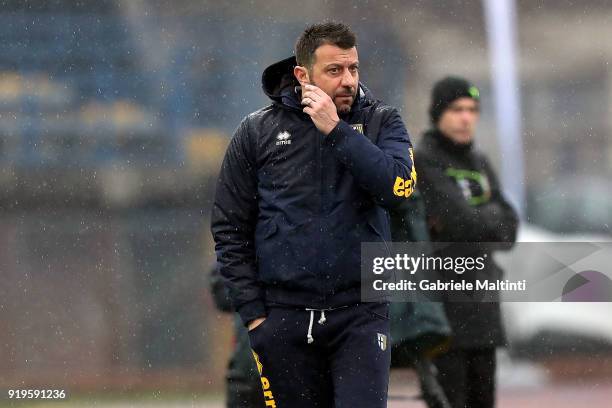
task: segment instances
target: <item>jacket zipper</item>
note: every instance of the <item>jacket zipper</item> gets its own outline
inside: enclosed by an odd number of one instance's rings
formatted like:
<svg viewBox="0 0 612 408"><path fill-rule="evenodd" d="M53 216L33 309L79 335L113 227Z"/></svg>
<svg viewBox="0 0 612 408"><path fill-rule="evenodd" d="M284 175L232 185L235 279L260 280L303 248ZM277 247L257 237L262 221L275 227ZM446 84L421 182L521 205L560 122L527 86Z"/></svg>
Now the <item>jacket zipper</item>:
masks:
<svg viewBox="0 0 612 408"><path fill-rule="evenodd" d="M317 218L318 220L318 226L317 253L321 254L323 238L322 236L323 222L323 197L324 191L322 161L323 137L315 126L315 131L318 135L317 142L317 166L319 190L319 201ZM321 281L321 297L324 301L326 297L326 289L327 287L325 279L325 272L322 267L321 257L319 255L317 262L317 271L324 273L318 277Z"/></svg>

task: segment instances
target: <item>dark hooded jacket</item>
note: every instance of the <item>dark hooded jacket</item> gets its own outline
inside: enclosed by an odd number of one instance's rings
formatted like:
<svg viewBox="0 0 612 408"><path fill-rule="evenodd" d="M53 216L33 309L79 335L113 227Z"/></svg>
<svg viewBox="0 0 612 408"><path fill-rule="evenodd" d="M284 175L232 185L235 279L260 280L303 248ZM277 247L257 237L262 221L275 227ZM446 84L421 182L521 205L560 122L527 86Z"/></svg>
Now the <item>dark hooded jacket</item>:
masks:
<svg viewBox="0 0 612 408"><path fill-rule="evenodd" d="M340 122L327 137L318 131L310 117L301 110L298 84L292 74L296 60L292 56L269 67L263 73L262 81L264 93L272 100L271 104L247 116L237 128L226 153L218 180L211 224L220 271L229 289L229 296L245 324L255 318L265 316L267 307L277 304L316 308L330 308L360 302L360 246L362 242L391 241L388 209L404 201L412 192L416 179L412 158L412 146L405 126L397 110L377 101L361 83L350 113L340 115Z"/></svg>
<svg viewBox="0 0 612 408"><path fill-rule="evenodd" d="M449 243L454 242L483 243L474 246L478 251L479 256L484 255L488 257L487 267L480 272L461 275L464 280L489 279L502 279L503 272L490 256L491 251L495 249L509 249L515 241L518 223L517 214L503 196L496 175L485 157L470 144L456 144L436 129L426 132L416 154L417 158L416 162L420 178L419 189L424 198L428 224L432 241ZM453 345L460 348L483 347L495 347L505 344L505 338L501 320L500 305L496 302L453 302L445 302L445 309L454 333ZM439 253L443 258L447 253Z"/></svg>

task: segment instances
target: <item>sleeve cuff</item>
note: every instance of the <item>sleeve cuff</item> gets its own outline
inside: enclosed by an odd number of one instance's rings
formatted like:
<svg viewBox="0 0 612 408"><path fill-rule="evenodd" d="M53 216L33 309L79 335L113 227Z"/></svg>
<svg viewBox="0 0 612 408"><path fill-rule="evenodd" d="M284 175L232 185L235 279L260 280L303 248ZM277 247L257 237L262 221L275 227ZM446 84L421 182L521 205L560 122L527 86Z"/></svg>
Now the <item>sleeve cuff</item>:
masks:
<svg viewBox="0 0 612 408"><path fill-rule="evenodd" d="M334 146L341 143L343 141L347 134L354 130L344 121L340 120L330 133L326 136L324 140L333 147Z"/></svg>
<svg viewBox="0 0 612 408"><path fill-rule="evenodd" d="M241 318L244 326L247 326L249 322L255 319L260 317L264 317L267 315L265 305L262 300L257 299L252 301L251 301L244 304L237 309L237 311Z"/></svg>

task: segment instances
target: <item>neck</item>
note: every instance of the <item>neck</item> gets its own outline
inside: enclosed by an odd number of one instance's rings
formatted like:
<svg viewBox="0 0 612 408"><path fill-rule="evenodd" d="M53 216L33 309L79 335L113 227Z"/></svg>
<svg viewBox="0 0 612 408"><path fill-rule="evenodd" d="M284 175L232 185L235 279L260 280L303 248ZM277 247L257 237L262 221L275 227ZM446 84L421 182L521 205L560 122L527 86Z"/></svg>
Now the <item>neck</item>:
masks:
<svg viewBox="0 0 612 408"><path fill-rule="evenodd" d="M453 140L439 129L435 127L431 132L433 136L437 139L442 146L448 150L459 153L465 153L471 150L473 146L473 142L471 141L464 143L460 143Z"/></svg>

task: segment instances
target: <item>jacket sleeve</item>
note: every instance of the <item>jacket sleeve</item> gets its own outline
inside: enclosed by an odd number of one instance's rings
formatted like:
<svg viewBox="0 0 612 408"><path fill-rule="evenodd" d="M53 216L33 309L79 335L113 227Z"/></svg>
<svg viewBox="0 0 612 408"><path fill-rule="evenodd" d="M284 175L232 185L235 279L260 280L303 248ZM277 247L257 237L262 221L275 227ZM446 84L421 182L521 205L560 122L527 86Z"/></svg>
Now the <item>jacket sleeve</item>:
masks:
<svg viewBox="0 0 612 408"><path fill-rule="evenodd" d="M392 241L397 242L422 242L430 240L426 220L425 209L422 196L417 188L410 197L397 207L389 211L391 226Z"/></svg>
<svg viewBox="0 0 612 408"><path fill-rule="evenodd" d="M500 185L495 173L487 160L483 156L483 167L489 179L492 191L492 197L490 202L493 213L498 219L497 227L492 235L493 237L492 242L502 242L511 244L504 248L510 248L516 241L519 222L518 214L505 198L501 190Z"/></svg>
<svg viewBox="0 0 612 408"><path fill-rule="evenodd" d="M232 307L231 302L227 294L226 288L220 276L217 264L216 263L210 268L209 281L210 289L215 305L218 310L225 312L232 312Z"/></svg>
<svg viewBox="0 0 612 408"><path fill-rule="evenodd" d="M417 165L421 179L420 190L423 195L430 225L433 233L438 232L443 233L448 242L514 242L516 235L518 220L515 212L502 196L496 179L490 168L485 168L491 184L492 192L490 202L477 206L472 206L465 199L459 187L452 178L446 175L441 165L433 158L423 153L419 153Z"/></svg>
<svg viewBox="0 0 612 408"><path fill-rule="evenodd" d="M382 124L376 145L366 136L353 129L345 122L341 120L325 139L329 143L336 158L346 166L361 187L370 193L381 207L392 208L398 205L408 198L414 190L417 176L413 163L412 146L407 130L399 114L396 109L392 109Z"/></svg>
<svg viewBox="0 0 612 408"><path fill-rule="evenodd" d="M215 243L215 248L221 274L228 289L229 296L235 309L240 315L245 325L252 320L266 315L264 304L263 290L257 281L257 274L254 241L254 230L258 213L257 196L257 179L254 152L250 142L247 119L245 119L237 129L226 152L219 175L211 218L211 229Z"/></svg>

